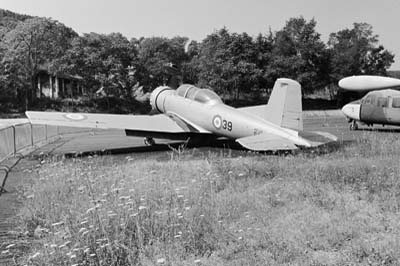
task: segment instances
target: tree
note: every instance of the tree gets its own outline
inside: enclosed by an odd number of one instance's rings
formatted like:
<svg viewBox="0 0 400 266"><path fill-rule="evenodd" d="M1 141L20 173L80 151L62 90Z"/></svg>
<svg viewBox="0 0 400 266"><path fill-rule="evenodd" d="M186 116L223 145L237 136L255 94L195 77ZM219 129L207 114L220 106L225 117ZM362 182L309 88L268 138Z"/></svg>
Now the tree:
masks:
<svg viewBox="0 0 400 266"><path fill-rule="evenodd" d="M183 37L175 37L171 39L159 37L152 37L150 38L143 38L137 42L138 50L138 78L141 84L145 86L149 90L166 83L166 77L169 75L167 66L171 64L175 65L179 70L187 59L187 55L185 52L184 47L189 38Z"/></svg>
<svg viewBox="0 0 400 266"><path fill-rule="evenodd" d="M103 88L108 95L121 96L129 97L131 90L137 81L135 77L135 71L137 63L137 51L135 46L125 37L119 33L112 33L107 35L94 33L90 33L76 38L72 41L71 47L60 60L58 69L73 74L77 74L83 76L83 85L90 91L94 91Z"/></svg>
<svg viewBox="0 0 400 266"><path fill-rule="evenodd" d="M5 79L12 80L13 84L17 85L18 95L23 96L26 110L33 98L36 89L35 78L38 72L39 66L48 64L57 58L61 57L68 48L72 38L77 35L73 30L53 20L45 18L31 18L17 24L15 28L7 32L0 44L0 49L3 54L2 65L8 65L8 70L4 71Z"/></svg>
<svg viewBox="0 0 400 266"><path fill-rule="evenodd" d="M287 77L297 80L302 86L304 92L311 92L324 86L329 83L329 53L327 53L325 44L320 40L320 34L315 31L316 21L313 19L308 22L302 17L289 19L283 29L275 33L271 62L267 67L266 75L274 80L280 77Z"/></svg>
<svg viewBox="0 0 400 266"><path fill-rule="evenodd" d="M258 86L258 78L261 72L257 65L257 50L252 38L247 33L237 34L236 33L230 34L226 28L223 28L207 36L205 40L201 43L198 55L192 59L193 67L199 71L198 78L198 82L200 86L208 86L213 87L216 91L224 94L233 96L237 100L242 92L247 92Z"/></svg>
<svg viewBox="0 0 400 266"><path fill-rule="evenodd" d="M332 57L331 65L332 71L332 79L336 81L346 76L364 74L369 74L386 75L386 70L394 61L394 55L388 51L381 45L378 46L378 35L374 34L373 31L372 26L366 23L354 23L352 29L346 29L330 34L328 44Z"/></svg>

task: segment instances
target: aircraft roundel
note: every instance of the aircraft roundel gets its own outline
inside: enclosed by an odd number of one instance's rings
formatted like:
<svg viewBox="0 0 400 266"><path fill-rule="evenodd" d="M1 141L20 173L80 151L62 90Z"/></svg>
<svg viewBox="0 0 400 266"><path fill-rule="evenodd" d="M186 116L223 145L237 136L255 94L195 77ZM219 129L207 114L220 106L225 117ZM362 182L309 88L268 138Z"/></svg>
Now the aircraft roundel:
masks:
<svg viewBox="0 0 400 266"><path fill-rule="evenodd" d="M81 114L69 113L71 114L65 114L64 117L70 120L74 121L78 121L85 120L86 118L86 116Z"/></svg>
<svg viewBox="0 0 400 266"><path fill-rule="evenodd" d="M221 116L217 115L215 116L214 116L212 121L213 125L216 129L220 129L222 124L222 121Z"/></svg>

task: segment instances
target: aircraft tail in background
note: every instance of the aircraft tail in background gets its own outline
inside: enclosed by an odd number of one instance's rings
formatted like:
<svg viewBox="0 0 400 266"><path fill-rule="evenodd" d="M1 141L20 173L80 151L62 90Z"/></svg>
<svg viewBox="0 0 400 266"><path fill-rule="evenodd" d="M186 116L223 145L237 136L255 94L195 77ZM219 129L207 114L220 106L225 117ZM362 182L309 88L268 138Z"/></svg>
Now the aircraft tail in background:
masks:
<svg viewBox="0 0 400 266"><path fill-rule="evenodd" d="M282 127L299 131L303 131L302 110L301 85L297 82L293 80L285 78L279 78L275 83L267 105L262 105L238 108L240 110L266 120Z"/></svg>
<svg viewBox="0 0 400 266"><path fill-rule="evenodd" d="M267 105L264 119L280 126L286 128L292 129L298 131L303 131L302 108L301 85L297 82L293 80L284 78L281 78L276 81Z"/></svg>

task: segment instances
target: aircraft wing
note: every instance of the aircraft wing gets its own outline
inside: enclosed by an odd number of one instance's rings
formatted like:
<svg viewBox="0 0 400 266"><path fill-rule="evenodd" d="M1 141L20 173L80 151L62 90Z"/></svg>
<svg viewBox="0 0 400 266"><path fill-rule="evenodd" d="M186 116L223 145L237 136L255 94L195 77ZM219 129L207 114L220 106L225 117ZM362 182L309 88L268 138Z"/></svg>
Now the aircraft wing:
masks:
<svg viewBox="0 0 400 266"><path fill-rule="evenodd" d="M138 136L144 136L165 137L167 138L181 134L186 135L189 133L210 133L195 128L182 119L172 116L162 114L154 115L125 115L103 114L73 113L51 112L41 112L27 111L26 114L32 124L41 124L58 126L90 128L109 129L121 129L125 130L127 135Z"/></svg>
<svg viewBox="0 0 400 266"><path fill-rule="evenodd" d="M297 149L297 146L291 141L287 139L274 134L266 133L261 134L237 139L236 141L245 148L255 151L280 150L292 150Z"/></svg>

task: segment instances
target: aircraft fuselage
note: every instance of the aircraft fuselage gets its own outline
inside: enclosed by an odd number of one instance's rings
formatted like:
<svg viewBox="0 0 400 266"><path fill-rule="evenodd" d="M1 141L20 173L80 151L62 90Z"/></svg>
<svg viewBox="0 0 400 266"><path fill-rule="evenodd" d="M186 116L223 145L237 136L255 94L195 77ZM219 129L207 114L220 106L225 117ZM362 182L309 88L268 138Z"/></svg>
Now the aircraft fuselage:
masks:
<svg viewBox="0 0 400 266"><path fill-rule="evenodd" d="M309 146L308 142L300 137L296 131L281 127L259 117L236 109L223 103L220 99L212 99L207 102L199 102L195 100L186 98L179 95L179 91L171 90L165 90L158 93L155 104L158 110L168 115L175 116L185 121L190 121L193 127L201 132L207 131L221 137L226 137L232 139L237 139L245 137L267 133L275 134L288 139L301 146Z"/></svg>
<svg viewBox="0 0 400 266"><path fill-rule="evenodd" d="M361 99L357 101L349 103L342 108L343 112L348 119L352 121L359 121L369 125L375 124L392 125L400 125L400 92L393 90L384 90L382 91L374 91L369 93Z"/></svg>

